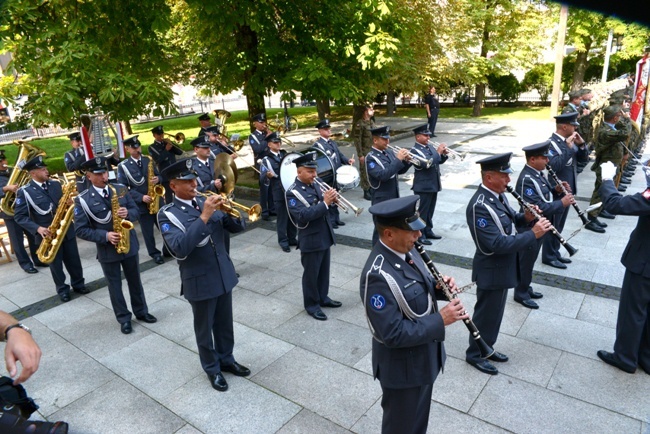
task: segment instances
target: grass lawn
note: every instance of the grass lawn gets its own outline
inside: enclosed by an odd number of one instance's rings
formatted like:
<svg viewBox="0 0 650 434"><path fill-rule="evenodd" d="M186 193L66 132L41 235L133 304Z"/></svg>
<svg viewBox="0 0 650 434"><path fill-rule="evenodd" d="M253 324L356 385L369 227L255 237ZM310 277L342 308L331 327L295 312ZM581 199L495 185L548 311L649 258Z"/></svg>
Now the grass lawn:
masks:
<svg viewBox="0 0 650 434"><path fill-rule="evenodd" d="M481 118L472 118L472 107L442 107L440 114L440 119L524 120L541 120L548 119L550 115L548 107L511 107L505 108L496 107L483 108ZM186 141L181 147L185 150L191 150L190 142L197 136L200 129L197 118L199 114L195 113L187 116L132 124L133 133L138 134L143 146L144 153L148 155L148 145L154 141L149 130L158 125L162 125L167 133L174 135L179 132L185 133ZM63 160L64 153L70 148L67 136L33 140L33 144L42 148L48 153L46 161L52 174L65 171ZM237 134L247 137L250 133L247 110L234 111L226 123L228 135ZM290 115L296 117L300 128L312 128L318 121L318 115L315 107L295 107L289 109ZM352 115L352 106L332 106L330 120L335 121L349 120ZM425 118L425 108L405 108L398 106L395 117L412 117ZM18 147L10 145L0 147L5 150L10 166L15 163ZM267 109L267 116L269 120L274 121L277 114L283 117L283 108ZM385 109L377 109L376 116L385 116Z"/></svg>

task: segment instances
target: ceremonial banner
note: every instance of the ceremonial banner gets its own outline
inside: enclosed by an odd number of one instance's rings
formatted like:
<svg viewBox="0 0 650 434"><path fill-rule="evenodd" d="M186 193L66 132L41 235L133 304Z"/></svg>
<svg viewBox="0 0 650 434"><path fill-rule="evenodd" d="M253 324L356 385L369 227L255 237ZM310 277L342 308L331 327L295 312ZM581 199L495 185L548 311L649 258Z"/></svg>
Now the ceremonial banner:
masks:
<svg viewBox="0 0 650 434"><path fill-rule="evenodd" d="M94 158L93 148L91 144L87 128L85 126L81 126L81 129L80 134L81 132L82 145L84 152L85 157L87 161Z"/></svg>
<svg viewBox="0 0 650 434"><path fill-rule="evenodd" d="M647 52L642 59L637 64L636 77L633 98L630 110L630 115L631 119L641 125L643 120L644 111L647 109L646 104L648 103L647 98L647 94L648 82L650 74L650 62L649 55Z"/></svg>

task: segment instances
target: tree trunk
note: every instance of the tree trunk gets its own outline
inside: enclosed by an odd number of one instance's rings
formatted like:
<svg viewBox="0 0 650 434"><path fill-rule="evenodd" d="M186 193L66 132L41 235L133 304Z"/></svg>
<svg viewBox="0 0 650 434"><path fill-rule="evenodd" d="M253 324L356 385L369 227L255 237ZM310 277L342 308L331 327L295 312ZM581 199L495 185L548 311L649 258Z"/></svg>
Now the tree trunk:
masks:
<svg viewBox="0 0 650 434"><path fill-rule="evenodd" d="M570 88L571 91L575 91L579 90L583 87L584 77L588 64L588 53L590 49L591 43L590 41L589 43L585 45L585 51L578 52L576 57L576 61L574 66L573 77L572 82Z"/></svg>
<svg viewBox="0 0 650 434"><path fill-rule="evenodd" d="M321 120L330 117L331 113L330 107L330 103L329 99L324 98L326 99L316 99L316 106L319 120Z"/></svg>
<svg viewBox="0 0 650 434"><path fill-rule="evenodd" d="M246 89L248 85L244 85L244 94L246 95L246 99L248 108L249 118L250 119L255 115L261 113L266 114L264 102L264 94L248 94ZM254 129L251 119L250 124L250 131L252 132Z"/></svg>
<svg viewBox="0 0 650 434"><path fill-rule="evenodd" d="M485 84L477 84L475 90L475 98L472 115L473 117L477 117L481 116L481 111L485 94Z"/></svg>
<svg viewBox="0 0 650 434"><path fill-rule="evenodd" d="M131 135L133 134L132 126L131 125L130 120L124 120L126 121L122 121L125 133L130 136Z"/></svg>
<svg viewBox="0 0 650 434"><path fill-rule="evenodd" d="M395 114L396 110L396 106L395 102L396 96L396 92L393 90L389 90L387 93L387 116L392 116Z"/></svg>

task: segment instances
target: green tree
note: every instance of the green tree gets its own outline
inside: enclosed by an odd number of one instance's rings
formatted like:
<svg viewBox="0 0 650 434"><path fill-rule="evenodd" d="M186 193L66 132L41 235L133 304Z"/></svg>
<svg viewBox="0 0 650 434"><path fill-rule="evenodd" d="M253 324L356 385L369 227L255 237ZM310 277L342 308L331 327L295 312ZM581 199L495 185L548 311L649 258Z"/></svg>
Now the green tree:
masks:
<svg viewBox="0 0 650 434"><path fill-rule="evenodd" d="M499 103L504 102L513 102L518 100L522 87L516 77L512 73L501 75L489 74L487 77L488 85L491 90L495 92Z"/></svg>
<svg viewBox="0 0 650 434"><path fill-rule="evenodd" d="M109 113L114 120L126 120L143 113L166 114L174 111L172 86L178 76L175 57L164 34L169 27L169 9L164 0L143 0L136 3L124 0L95 0L87 2L72 0L53 0L45 2L34 0L16 1L8 1L0 19L0 52L12 52L13 58L11 65L18 78L10 84L5 81L0 82L0 93L11 99L12 95L27 94L29 99L23 109L32 114L32 122L37 125L51 123L69 126L78 124L80 114L100 112Z"/></svg>
<svg viewBox="0 0 650 434"><path fill-rule="evenodd" d="M548 63L546 64L539 64L535 65L528 71L526 73L522 81L521 85L524 90L536 89L539 94L542 102L547 102L553 86L554 67L554 63Z"/></svg>

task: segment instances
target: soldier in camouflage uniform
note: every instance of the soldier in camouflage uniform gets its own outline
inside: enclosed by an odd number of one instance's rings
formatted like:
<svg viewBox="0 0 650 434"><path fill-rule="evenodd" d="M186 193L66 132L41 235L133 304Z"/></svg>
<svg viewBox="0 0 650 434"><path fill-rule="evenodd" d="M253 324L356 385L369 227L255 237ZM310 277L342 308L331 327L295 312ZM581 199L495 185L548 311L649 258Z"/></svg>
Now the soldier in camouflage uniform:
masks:
<svg viewBox="0 0 650 434"><path fill-rule="evenodd" d="M364 198L367 200L371 200L370 187L366 170L365 157L370 151L373 145L371 130L376 127L373 119L374 111L373 107L370 105L366 105L364 113L362 117L357 124L357 132L355 140L355 147L359 158L360 184L364 192Z"/></svg>
<svg viewBox="0 0 650 434"><path fill-rule="evenodd" d="M599 191L600 186L602 182L600 164L606 161L611 161L619 168L624 158L627 158L627 153L622 144L628 139L629 135L626 125L620 122L621 112L621 106L615 105L604 109L604 118L603 122L596 131L596 140L595 145L596 159L592 166L592 170L596 172L595 188L591 198L590 205L601 202ZM589 219L592 221L585 227L589 230L594 223L599 226L603 227L607 226L596 218L601 214L599 209L589 212Z"/></svg>

